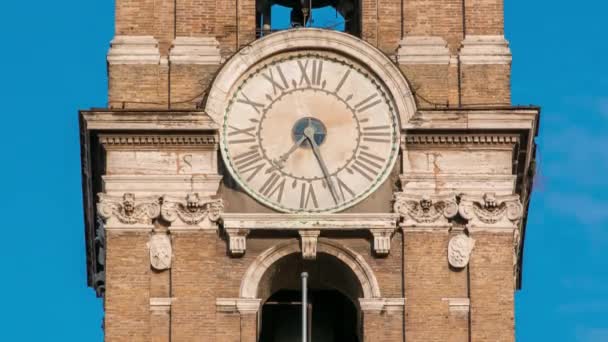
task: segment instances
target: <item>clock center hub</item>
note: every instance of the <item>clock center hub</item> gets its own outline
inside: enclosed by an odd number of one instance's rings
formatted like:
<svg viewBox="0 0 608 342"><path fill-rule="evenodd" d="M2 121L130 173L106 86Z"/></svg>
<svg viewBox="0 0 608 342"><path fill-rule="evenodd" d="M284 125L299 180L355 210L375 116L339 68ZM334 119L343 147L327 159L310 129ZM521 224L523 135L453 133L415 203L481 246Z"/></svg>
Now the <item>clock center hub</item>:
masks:
<svg viewBox="0 0 608 342"><path fill-rule="evenodd" d="M294 125L292 131L292 137L294 142L300 141L302 139L308 136L312 137L317 145L320 146L324 143L327 134L327 130L324 124L319 120L313 117L306 117L298 120ZM304 140L300 146L307 147L311 147L309 140Z"/></svg>

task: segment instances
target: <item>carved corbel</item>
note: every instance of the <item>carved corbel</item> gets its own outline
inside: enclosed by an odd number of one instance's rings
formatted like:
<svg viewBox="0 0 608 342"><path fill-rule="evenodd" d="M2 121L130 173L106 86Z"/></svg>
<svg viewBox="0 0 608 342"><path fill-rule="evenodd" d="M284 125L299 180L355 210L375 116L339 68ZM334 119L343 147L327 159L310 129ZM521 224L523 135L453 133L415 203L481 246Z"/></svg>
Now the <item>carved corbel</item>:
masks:
<svg viewBox="0 0 608 342"><path fill-rule="evenodd" d="M220 219L224 207L221 199L212 199L208 197L203 197L198 193L190 193L184 198L177 198L168 196L164 196L162 201L161 214L163 218L169 222L175 222L179 220L184 224L192 226L197 226L204 225L206 220L215 223Z"/></svg>
<svg viewBox="0 0 608 342"><path fill-rule="evenodd" d="M171 238L168 235L163 233L158 234L153 234L150 238L150 240L148 244L149 248L150 257L150 261L152 268L156 270L161 271L171 268L172 252Z"/></svg>
<svg viewBox="0 0 608 342"><path fill-rule="evenodd" d="M229 228L225 230L228 236L228 245L231 255L236 256L240 256L244 254L246 250L246 238L249 233L249 229Z"/></svg>
<svg viewBox="0 0 608 342"><path fill-rule="evenodd" d="M458 269L463 268L467 266L470 259L471 253L475 245L475 240L471 238L465 234L461 233L451 238L448 244L448 261L451 266Z"/></svg>
<svg viewBox="0 0 608 342"><path fill-rule="evenodd" d="M374 251L377 255L381 255L384 256L390 254L391 244L391 239L394 233L395 229L370 229L374 239L373 245Z"/></svg>
<svg viewBox="0 0 608 342"><path fill-rule="evenodd" d="M448 224L448 219L452 218L458 214L458 205L454 195L442 196L416 196L403 193L396 193L395 196L394 210L403 218L403 225L410 226L423 226L427 225L432 226L439 224Z"/></svg>
<svg viewBox="0 0 608 342"><path fill-rule="evenodd" d="M152 224L152 221L160 215L160 207L159 198L154 196L148 197L138 198L132 193L126 193L122 196L112 196L102 193L98 194L99 200L97 207L99 216L106 222L114 219L123 224L133 225L134 224Z"/></svg>
<svg viewBox="0 0 608 342"><path fill-rule="evenodd" d="M301 247L303 259L308 260L315 260L317 253L317 243L320 232L319 230L300 230L299 233L301 240Z"/></svg>
<svg viewBox="0 0 608 342"><path fill-rule="evenodd" d="M497 196L493 193L487 193L482 196L474 196L462 195L459 205L458 211L463 218L469 221L469 226L493 227L506 228L517 228L523 215L523 208L518 195L507 195Z"/></svg>

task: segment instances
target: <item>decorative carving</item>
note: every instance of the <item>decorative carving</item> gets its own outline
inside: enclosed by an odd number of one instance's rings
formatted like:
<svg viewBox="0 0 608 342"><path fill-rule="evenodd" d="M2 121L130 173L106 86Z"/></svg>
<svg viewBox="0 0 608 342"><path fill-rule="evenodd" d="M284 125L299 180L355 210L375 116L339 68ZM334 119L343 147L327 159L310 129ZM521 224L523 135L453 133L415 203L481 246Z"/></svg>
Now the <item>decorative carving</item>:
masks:
<svg viewBox="0 0 608 342"><path fill-rule="evenodd" d="M190 225L197 225L207 218L213 222L218 222L224 207L221 199L213 199L201 197L199 193L189 193L184 200L165 196L163 198L163 203L161 209L161 214L164 219L170 222L175 222L178 218L183 222Z"/></svg>
<svg viewBox="0 0 608 342"><path fill-rule="evenodd" d="M461 216L465 219L471 221L478 221L487 225L494 225L500 223L508 223L517 226L523 214L523 208L518 195L509 195L497 196L493 193L487 193L482 196L472 197L474 196L462 196L458 210Z"/></svg>
<svg viewBox="0 0 608 342"><path fill-rule="evenodd" d="M462 268L466 267L469 261L471 253L473 249L475 244L475 240L471 238L464 234L458 234L450 239L448 246L448 258L449 264L453 267L458 268Z"/></svg>
<svg viewBox="0 0 608 342"><path fill-rule="evenodd" d="M374 250L377 255L387 255L390 253L391 245L391 239L395 229L370 229L371 232L374 238Z"/></svg>
<svg viewBox="0 0 608 342"><path fill-rule="evenodd" d="M315 260L317 252L317 243L320 232L319 230L300 230L299 232L301 239L301 247L303 259L308 260Z"/></svg>
<svg viewBox="0 0 608 342"><path fill-rule="evenodd" d="M246 250L246 238L250 231L246 229L241 229L235 228L237 229L225 229L228 236L228 245L230 252L233 256L240 256L244 254Z"/></svg>
<svg viewBox="0 0 608 342"><path fill-rule="evenodd" d="M160 271L168 269L171 267L172 251L171 241L169 236L165 234L155 234L151 236L149 244L150 260L151 266L156 270Z"/></svg>
<svg viewBox="0 0 608 342"><path fill-rule="evenodd" d="M417 223L422 223L424 224L433 223L442 219L446 219L453 218L458 212L458 207L455 196L446 196L434 198L425 195L421 197L412 196L402 193L397 193L395 197L394 210L402 216L403 216L405 221L411 220Z"/></svg>
<svg viewBox="0 0 608 342"><path fill-rule="evenodd" d="M98 213L106 221L111 218L116 218L120 223L127 224L151 224L153 219L159 216L160 212L159 197L146 197L138 200L133 193L126 193L121 197L111 196L101 193L99 194Z"/></svg>

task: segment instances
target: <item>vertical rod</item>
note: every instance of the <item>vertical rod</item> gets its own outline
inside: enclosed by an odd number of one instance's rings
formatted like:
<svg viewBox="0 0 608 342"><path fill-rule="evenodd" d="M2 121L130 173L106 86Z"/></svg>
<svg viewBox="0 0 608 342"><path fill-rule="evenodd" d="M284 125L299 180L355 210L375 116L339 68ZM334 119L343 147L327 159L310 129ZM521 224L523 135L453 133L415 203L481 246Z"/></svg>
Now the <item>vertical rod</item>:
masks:
<svg viewBox="0 0 608 342"><path fill-rule="evenodd" d="M308 342L307 335L307 299L307 282L308 274L307 272L303 272L301 273L302 285L302 342Z"/></svg>

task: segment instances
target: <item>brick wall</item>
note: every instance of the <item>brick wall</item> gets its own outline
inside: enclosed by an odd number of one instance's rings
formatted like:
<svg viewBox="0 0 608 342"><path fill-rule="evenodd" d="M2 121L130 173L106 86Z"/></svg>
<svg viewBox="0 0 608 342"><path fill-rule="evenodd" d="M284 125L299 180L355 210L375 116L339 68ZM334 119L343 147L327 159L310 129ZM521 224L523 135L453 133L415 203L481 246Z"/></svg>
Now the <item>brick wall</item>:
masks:
<svg viewBox="0 0 608 342"><path fill-rule="evenodd" d="M150 340L150 269L147 245L148 239L148 233L137 233L107 232L106 268L105 324L105 340L113 342L133 342Z"/></svg>

